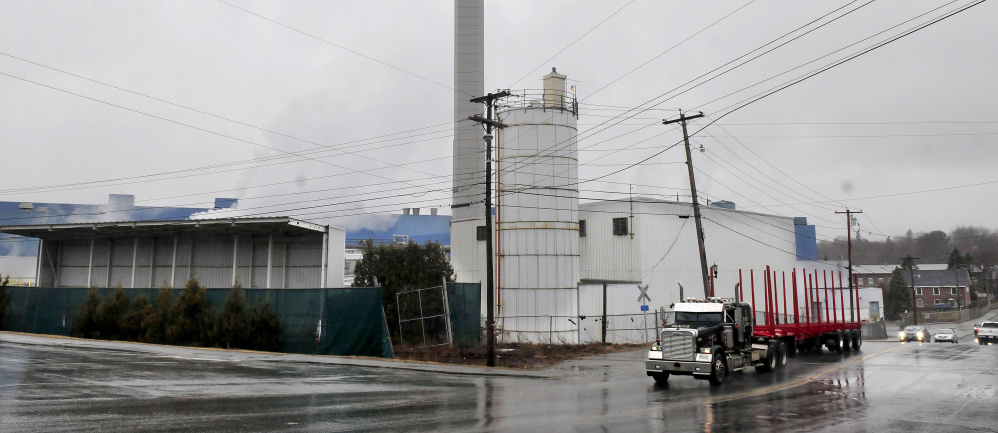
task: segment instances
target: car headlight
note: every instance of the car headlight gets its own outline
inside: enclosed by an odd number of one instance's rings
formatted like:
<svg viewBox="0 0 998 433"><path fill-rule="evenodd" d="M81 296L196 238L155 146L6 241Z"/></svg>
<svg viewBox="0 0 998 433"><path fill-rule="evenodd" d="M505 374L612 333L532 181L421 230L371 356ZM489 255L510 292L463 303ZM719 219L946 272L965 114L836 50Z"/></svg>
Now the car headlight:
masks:
<svg viewBox="0 0 998 433"><path fill-rule="evenodd" d="M898 335L900 338L904 338L905 337L905 333L902 331L903 332L899 332Z"/></svg>
<svg viewBox="0 0 998 433"><path fill-rule="evenodd" d="M918 333L917 331L917 337L919 338L923 338L924 336L923 332L919 331Z"/></svg>

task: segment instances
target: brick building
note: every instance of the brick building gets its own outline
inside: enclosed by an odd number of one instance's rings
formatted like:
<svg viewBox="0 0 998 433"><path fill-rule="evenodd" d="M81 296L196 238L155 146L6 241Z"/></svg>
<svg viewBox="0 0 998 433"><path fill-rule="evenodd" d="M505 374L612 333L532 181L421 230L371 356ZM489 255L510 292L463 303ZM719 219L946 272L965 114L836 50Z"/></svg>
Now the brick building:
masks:
<svg viewBox="0 0 998 433"><path fill-rule="evenodd" d="M874 265L854 265L854 275L857 279L859 287L871 287L883 285L885 286L889 285L890 280L893 270L899 266L893 265ZM924 271L935 271L946 270L948 264L919 264L918 269Z"/></svg>
<svg viewBox="0 0 998 433"><path fill-rule="evenodd" d="M912 273L901 271L907 285L912 286L911 277L913 274L916 305L920 309L946 310L964 308L970 303L970 278L968 270L963 268L947 270L928 270L916 269Z"/></svg>

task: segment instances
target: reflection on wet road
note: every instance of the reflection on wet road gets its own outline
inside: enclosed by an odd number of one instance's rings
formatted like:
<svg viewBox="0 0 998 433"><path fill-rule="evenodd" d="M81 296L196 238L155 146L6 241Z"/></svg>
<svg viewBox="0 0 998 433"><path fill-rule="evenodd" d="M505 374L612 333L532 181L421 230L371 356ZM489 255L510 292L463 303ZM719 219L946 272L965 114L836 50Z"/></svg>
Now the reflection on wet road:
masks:
<svg viewBox="0 0 998 433"><path fill-rule="evenodd" d="M477 376L267 360L239 355L216 356L211 352L179 351L175 353L131 351L0 343L0 431L276 431L659 431L663 432L792 431L995 431L998 424L998 347L925 343L865 342L862 352L847 354L798 354L783 371L761 375L752 370L736 373L720 388L689 377L672 377L667 385L657 384L644 375L641 351L577 361L563 366L548 378Z"/></svg>

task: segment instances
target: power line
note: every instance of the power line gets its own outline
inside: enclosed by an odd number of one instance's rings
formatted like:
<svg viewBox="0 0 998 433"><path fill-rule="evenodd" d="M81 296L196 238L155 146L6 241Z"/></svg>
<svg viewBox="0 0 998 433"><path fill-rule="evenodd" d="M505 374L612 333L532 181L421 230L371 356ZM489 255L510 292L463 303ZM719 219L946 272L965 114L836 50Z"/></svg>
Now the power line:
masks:
<svg viewBox="0 0 998 433"><path fill-rule="evenodd" d="M620 123L700 86L728 73L735 69L761 57L825 26L870 4L873 0L863 4L808 31L759 54L712 77L696 84L680 92L658 102L655 101L721 69L738 61L747 56L768 46L813 24L858 1L855 0L847 4L833 10L757 48L680 85L639 105L634 109L635 113L610 126L615 126ZM536 156L529 158L539 160L549 157L570 144L554 149L570 140L566 140L548 147L545 151L552 150L546 155ZM590 136L575 139L577 141L584 139ZM597 131L597 133L607 129L607 127ZM605 125L609 120L600 125ZM521 162L522 165L528 162ZM654 104L647 107L648 104Z"/></svg>
<svg viewBox="0 0 998 433"><path fill-rule="evenodd" d="M723 99L791 72L822 59L871 39L921 17L929 14L946 6L955 2L957 0L953 0L948 3L942 5L925 12L874 34L813 59L809 61L758 82L709 101L701 105L708 105L719 100Z"/></svg>
<svg viewBox="0 0 998 433"><path fill-rule="evenodd" d="M777 187L772 189L775 191L781 191L781 193L794 200L800 200L800 198L795 197L787 193L782 192L781 189L785 189L801 197L805 200L812 200L811 198L792 189L770 177L765 171L759 169L746 161L721 142L715 137L710 134L706 134L715 140L719 145L748 166L752 167L756 171L760 173L766 178L773 182ZM736 166L720 157L717 153L711 151L720 159L761 184L765 186L770 187ZM774 198L779 204L792 208L792 205ZM834 209L828 208L823 208L817 204L810 205L821 208L825 211L829 211Z"/></svg>
<svg viewBox="0 0 998 433"><path fill-rule="evenodd" d="M593 96L654 61L690 40L713 27L722 21L728 18L756 1L751 0L703 28L669 48L630 70L602 87L591 93L587 98ZM627 111L631 111L630 106Z"/></svg>
<svg viewBox="0 0 998 433"><path fill-rule="evenodd" d="M329 45L356 55L366 59L435 85L454 91L453 87L441 83L378 59L339 44L335 43L265 16L240 7L227 2L223 0L216 0L219 2L226 5L282 27ZM470 97L475 97L479 95L467 95Z"/></svg>
<svg viewBox="0 0 998 433"><path fill-rule="evenodd" d="M696 132L699 132L715 123L724 117L751 104L771 95L779 91L787 88L812 77L849 61L853 59L890 43L943 20L968 9L981 3L986 0L979 0L978 2L964 7L920 26L912 30L905 32L886 41L880 43L859 53L842 60L835 62L804 77L796 80L749 101L731 110L726 112L716 119L711 120L711 122ZM775 49L801 37L843 17L871 3L871 1L857 7L815 28L784 43L757 56L753 57L750 61ZM804 28L845 7L845 5L823 16L816 20L812 21L805 25L763 46L764 47L773 43L777 40L781 39L785 36ZM722 66L730 64L745 56L744 55ZM704 84L708 80L697 84L697 86ZM636 165L647 160L645 159L634 165ZM725 73L729 72L734 68L725 71ZM710 72L700 76L702 77L710 73ZM748 62L744 62L739 65L743 65ZM716 76L710 79L717 78L718 77ZM752 52L759 50L757 49ZM715 68L716 70L720 68Z"/></svg>
<svg viewBox="0 0 998 433"><path fill-rule="evenodd" d="M839 60L778 86L725 108L719 111L729 110L710 123L712 124L737 111L774 94L807 80L822 73L860 57L882 47L929 27L967 10L982 3L987 0L979 0L971 4L962 7L885 40Z"/></svg>
<svg viewBox="0 0 998 433"><path fill-rule="evenodd" d="M362 174L374 177L401 182L408 182L389 178L375 174L367 170L358 170L348 167L299 154L299 153L287 151L211 130L171 119L98 99L52 86L10 74L0 72L1 75L33 84L103 104L170 123L240 142L309 160L339 168L352 173Z"/></svg>
<svg viewBox="0 0 998 433"><path fill-rule="evenodd" d="M926 134L885 134L853 135L810 135L788 136L738 136L742 139L792 139L815 138L834 138L838 139L845 138L901 138L924 137L938 137L961 136L989 136L998 135L998 132L982 132L980 133L948 133Z"/></svg>
<svg viewBox="0 0 998 433"><path fill-rule="evenodd" d="M585 37L608 21L619 13L637 0L631 0L598 23L590 28L584 33L566 46L536 67L514 82L509 88L515 87L520 82L539 69Z"/></svg>
<svg viewBox="0 0 998 433"><path fill-rule="evenodd" d="M718 126L769 126L792 125L885 125L912 125L935 124L998 124L998 121L933 121L908 121L886 122L766 122L744 123L717 123Z"/></svg>

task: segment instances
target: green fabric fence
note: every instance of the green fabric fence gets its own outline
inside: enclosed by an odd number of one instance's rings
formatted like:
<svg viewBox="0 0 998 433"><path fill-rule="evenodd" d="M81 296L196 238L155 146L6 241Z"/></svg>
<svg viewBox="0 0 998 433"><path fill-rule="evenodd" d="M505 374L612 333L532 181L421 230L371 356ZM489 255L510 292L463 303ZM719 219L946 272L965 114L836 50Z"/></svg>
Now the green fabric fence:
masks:
<svg viewBox="0 0 998 433"><path fill-rule="evenodd" d="M468 346L480 343L482 336L481 291L481 283L447 283L448 302L452 324L452 329L455 344Z"/></svg>
<svg viewBox="0 0 998 433"><path fill-rule="evenodd" d="M242 289L249 305L265 300L269 301L285 328L280 340L282 352L289 353L359 356L393 357L381 302L381 287L373 288L319 289ZM38 334L70 336L73 321L87 295L87 288L8 287L6 291L11 297L4 323L4 330ZM206 289L206 295L216 312L221 308L230 289ZM158 294L158 289L137 288L123 290L132 299L145 295L154 305ZM114 289L98 289L102 297L112 293ZM183 289L173 289L173 298L178 299Z"/></svg>

